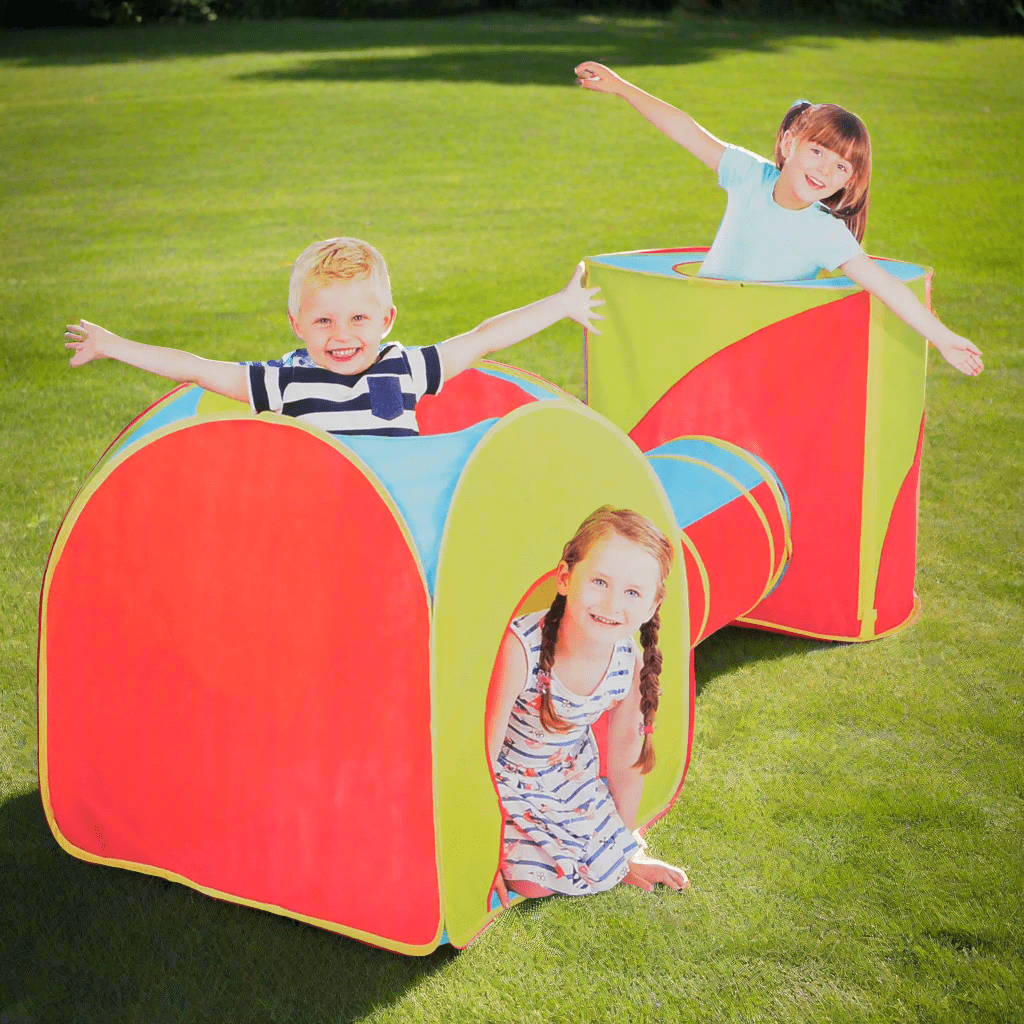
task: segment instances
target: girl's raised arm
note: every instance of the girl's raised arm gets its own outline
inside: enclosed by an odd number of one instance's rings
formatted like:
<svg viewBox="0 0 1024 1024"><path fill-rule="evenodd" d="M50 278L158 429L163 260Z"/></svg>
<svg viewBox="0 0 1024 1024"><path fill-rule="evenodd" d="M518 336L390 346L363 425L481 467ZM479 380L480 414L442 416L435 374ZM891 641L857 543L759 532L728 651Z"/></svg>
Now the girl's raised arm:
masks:
<svg viewBox="0 0 1024 1024"><path fill-rule="evenodd" d="M980 351L971 341L954 333L926 308L908 287L865 254L860 254L842 264L844 274L879 299L909 325L919 332L934 345L951 365L965 374L975 376L984 369Z"/></svg>
<svg viewBox="0 0 1024 1024"><path fill-rule="evenodd" d="M619 95L671 139L683 146L712 170L717 171L720 159L726 148L725 144L708 132L689 115L668 103L647 93L625 80L605 66L593 61L585 61L574 69L580 85L585 89Z"/></svg>

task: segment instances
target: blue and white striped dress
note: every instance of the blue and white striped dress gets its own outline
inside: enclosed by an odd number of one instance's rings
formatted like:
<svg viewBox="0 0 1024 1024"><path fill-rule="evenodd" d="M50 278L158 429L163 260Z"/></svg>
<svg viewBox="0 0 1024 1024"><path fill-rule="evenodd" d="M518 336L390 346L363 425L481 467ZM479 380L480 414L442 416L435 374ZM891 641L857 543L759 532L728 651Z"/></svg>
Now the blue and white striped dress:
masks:
<svg viewBox="0 0 1024 1024"><path fill-rule="evenodd" d="M574 726L565 733L547 732L539 722L540 691L536 677L541 643L541 624L545 614L543 610L514 620L510 627L523 644L528 660L528 683L514 704L503 744L495 763L495 779L506 817L502 873L514 891L516 880L527 880L560 893L583 894L610 889L626 875L629 861L638 851L637 843L618 813L605 782L599 776L599 753L590 728L602 713L626 697L632 684L637 653L631 637L618 642L604 677L591 695L584 697L570 692L551 674L551 692L555 711Z"/></svg>

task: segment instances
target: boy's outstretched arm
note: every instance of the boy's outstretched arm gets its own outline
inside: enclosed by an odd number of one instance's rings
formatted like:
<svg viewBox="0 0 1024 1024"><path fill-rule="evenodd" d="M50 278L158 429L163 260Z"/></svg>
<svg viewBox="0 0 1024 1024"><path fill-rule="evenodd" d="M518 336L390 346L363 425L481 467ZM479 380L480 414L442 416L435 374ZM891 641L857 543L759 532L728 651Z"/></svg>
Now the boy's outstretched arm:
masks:
<svg viewBox="0 0 1024 1024"><path fill-rule="evenodd" d="M580 85L585 89L619 95L667 136L683 146L712 170L717 171L720 159L726 148L725 144L708 132L689 115L674 106L647 93L625 80L605 66L593 61L585 61L574 69Z"/></svg>
<svg viewBox="0 0 1024 1024"><path fill-rule="evenodd" d="M74 350L69 364L74 368L98 358L112 358L124 363L179 382L195 383L205 389L248 404L247 368L236 363L205 359L185 351L140 343L123 338L95 324L82 320L77 324L67 324L66 348Z"/></svg>
<svg viewBox="0 0 1024 1024"><path fill-rule="evenodd" d="M877 297L897 315L931 342L951 365L967 375L975 376L983 370L981 352L972 342L954 333L926 308L908 287L865 254L860 254L842 264L842 271L851 279Z"/></svg>
<svg viewBox="0 0 1024 1024"><path fill-rule="evenodd" d="M479 359L528 338L565 317L569 317L595 334L599 333L592 321L604 318L594 311L595 306L603 304L605 300L593 298L600 288L584 288L581 282L585 267L581 261L570 280L559 292L530 304L488 319L472 330L444 341L439 347L445 381L466 369Z"/></svg>

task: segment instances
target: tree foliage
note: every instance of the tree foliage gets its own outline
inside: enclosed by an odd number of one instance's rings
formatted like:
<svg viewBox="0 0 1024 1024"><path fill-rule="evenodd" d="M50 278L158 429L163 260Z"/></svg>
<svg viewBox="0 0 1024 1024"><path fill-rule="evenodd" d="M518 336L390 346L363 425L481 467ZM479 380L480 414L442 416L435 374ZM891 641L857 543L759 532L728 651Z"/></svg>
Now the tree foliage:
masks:
<svg viewBox="0 0 1024 1024"><path fill-rule="evenodd" d="M340 19L431 17L495 10L565 13L610 9L639 12L668 12L677 0L44 0L0 0L0 26L10 28L119 25L158 22L205 22L220 18L251 19L309 18ZM963 29L994 28L1019 32L1024 30L1024 0L679 0L685 8L707 12L779 19L806 18L895 25L926 25Z"/></svg>

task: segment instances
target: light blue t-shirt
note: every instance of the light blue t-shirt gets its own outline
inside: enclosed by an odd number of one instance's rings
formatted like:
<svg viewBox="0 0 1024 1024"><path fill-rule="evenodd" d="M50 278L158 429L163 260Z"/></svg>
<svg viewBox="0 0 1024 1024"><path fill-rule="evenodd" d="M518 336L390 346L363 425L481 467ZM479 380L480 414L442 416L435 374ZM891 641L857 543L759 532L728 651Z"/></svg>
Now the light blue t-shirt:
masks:
<svg viewBox="0 0 1024 1024"><path fill-rule="evenodd" d="M813 278L821 270L831 271L864 251L842 220L835 217L818 203L801 210L789 210L777 205L772 192L780 173L774 164L742 148L729 145L721 157L718 169L719 182L728 192L727 208L713 243L702 264L697 276L732 280L783 281Z"/></svg>

